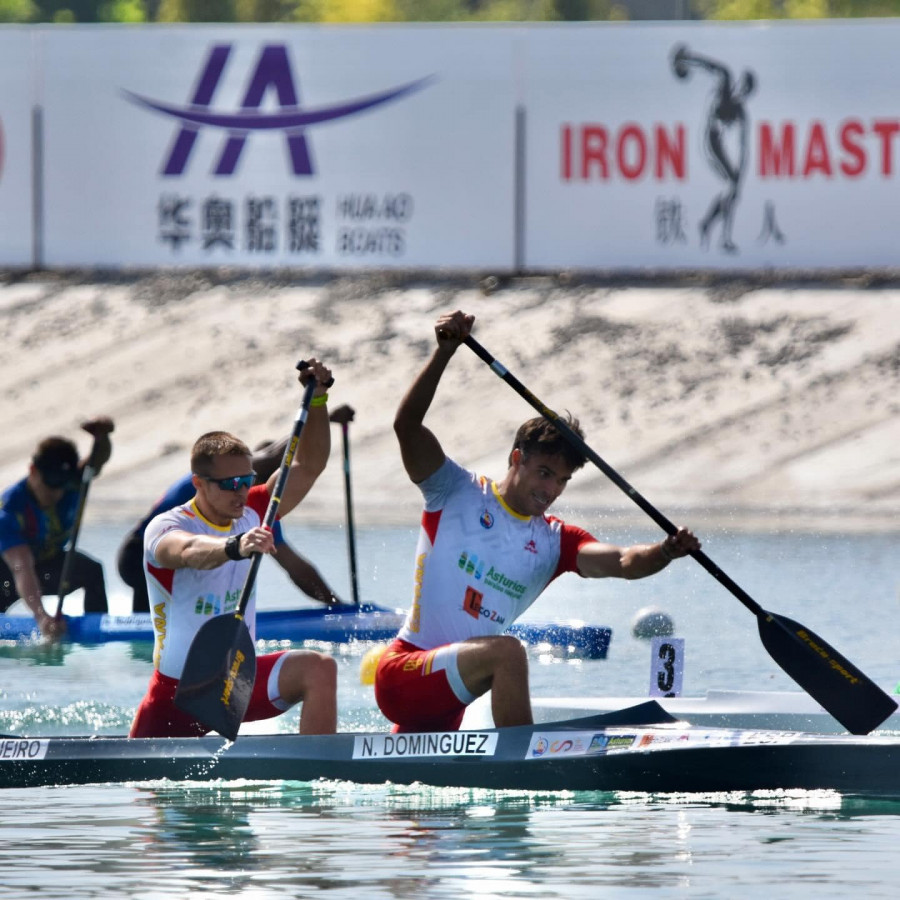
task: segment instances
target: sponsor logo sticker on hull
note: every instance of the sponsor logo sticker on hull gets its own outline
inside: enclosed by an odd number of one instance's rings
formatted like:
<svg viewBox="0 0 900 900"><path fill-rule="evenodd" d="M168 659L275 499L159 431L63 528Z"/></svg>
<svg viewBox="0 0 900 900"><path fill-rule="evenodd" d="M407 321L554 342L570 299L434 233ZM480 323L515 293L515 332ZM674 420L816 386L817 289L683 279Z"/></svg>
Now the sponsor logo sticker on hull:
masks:
<svg viewBox="0 0 900 900"><path fill-rule="evenodd" d="M150 613L138 613L127 615L115 615L103 614L100 623L100 633L110 633L139 631L152 631L153 627Z"/></svg>
<svg viewBox="0 0 900 900"><path fill-rule="evenodd" d="M44 759L48 750L49 740L44 740L21 738L2 738L0 742L0 763L27 760Z"/></svg>
<svg viewBox="0 0 900 900"><path fill-rule="evenodd" d="M359 736L354 739L353 759L373 759L448 756L494 756L496 749L498 736L496 732L492 733L466 732L441 732L437 733L419 733Z"/></svg>
<svg viewBox="0 0 900 900"><path fill-rule="evenodd" d="M583 755L589 750L589 734L577 732L534 732L532 736L526 757L527 759L579 755Z"/></svg>

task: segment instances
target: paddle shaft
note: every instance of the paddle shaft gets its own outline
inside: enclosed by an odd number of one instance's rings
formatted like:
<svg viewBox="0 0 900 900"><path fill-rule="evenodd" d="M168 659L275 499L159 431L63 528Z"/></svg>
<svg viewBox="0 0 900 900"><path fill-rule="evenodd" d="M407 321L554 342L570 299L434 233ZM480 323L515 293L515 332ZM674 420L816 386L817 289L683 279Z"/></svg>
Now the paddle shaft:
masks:
<svg viewBox="0 0 900 900"><path fill-rule="evenodd" d="M552 422L565 439L594 464L668 534L674 536L677 532L677 527L604 460L556 413L545 405L470 335L464 341L491 369L542 415ZM701 550L694 550L689 554L756 615L766 615L766 611L748 594L724 572Z"/></svg>
<svg viewBox="0 0 900 900"><path fill-rule="evenodd" d="M301 403L297 411L291 435L286 445L278 473L276 484L271 496L262 524L271 529L276 517L300 436L308 415L309 408L316 385L315 377L311 377L305 387ZM244 583L235 615L242 618L245 612L262 558L261 553L253 553L251 561L251 565Z"/></svg>
<svg viewBox="0 0 900 900"><path fill-rule="evenodd" d="M89 463L84 466L83 470L77 509L71 535L62 566L58 587L58 600L55 615L56 620L61 619L64 599L69 591L69 580L74 559L76 546L90 485L95 473L94 467Z"/></svg>
<svg viewBox="0 0 900 900"><path fill-rule="evenodd" d="M360 605L354 523L350 466L349 439L349 428L347 422L341 422L344 471L345 501L347 528L347 540L352 594L354 605Z"/></svg>

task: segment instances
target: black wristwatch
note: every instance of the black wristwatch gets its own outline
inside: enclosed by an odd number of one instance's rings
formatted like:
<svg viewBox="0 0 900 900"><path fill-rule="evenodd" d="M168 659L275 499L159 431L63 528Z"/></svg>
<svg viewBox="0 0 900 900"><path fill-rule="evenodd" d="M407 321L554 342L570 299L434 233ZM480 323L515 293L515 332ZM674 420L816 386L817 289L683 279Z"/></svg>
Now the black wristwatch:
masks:
<svg viewBox="0 0 900 900"><path fill-rule="evenodd" d="M240 540L244 533L239 533L228 538L225 543L225 552L227 557L232 560L240 561L246 558L241 555L240 548Z"/></svg>

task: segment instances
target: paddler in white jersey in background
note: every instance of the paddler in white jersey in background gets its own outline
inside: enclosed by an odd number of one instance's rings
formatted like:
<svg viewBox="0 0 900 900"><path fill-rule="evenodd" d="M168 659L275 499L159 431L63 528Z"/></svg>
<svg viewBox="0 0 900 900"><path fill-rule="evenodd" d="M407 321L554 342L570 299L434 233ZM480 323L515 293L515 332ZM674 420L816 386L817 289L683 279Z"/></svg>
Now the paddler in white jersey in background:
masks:
<svg viewBox="0 0 900 900"><path fill-rule="evenodd" d="M518 639L503 632L528 608L555 577L570 570L589 578L610 577L636 579L653 575L701 545L692 532L683 528L661 542L624 548L600 542L588 532L546 514L584 460L547 419L537 418L524 423L516 434L506 476L498 483L465 469L446 456L437 438L423 423L446 366L473 326L474 316L458 311L440 316L435 326L437 348L399 405L394 424L407 474L423 493L425 504L416 556L412 607L397 637L380 658L375 676L375 696L380 709L399 732L458 730L467 705L491 689L494 724L499 727L532 723L526 651ZM567 423L581 436L577 419Z"/></svg>
<svg viewBox="0 0 900 900"><path fill-rule="evenodd" d="M174 705L174 695L194 636L210 617L236 610L253 553L273 554L275 547L272 531L261 525L278 477L276 470L263 485L255 486L251 451L242 441L226 432L211 432L197 439L191 453L191 468L196 495L189 502L165 512L151 520L145 531L144 562L155 633L154 672L131 729L130 737L177 737L202 735L209 729ZM258 655L255 682L245 721L274 717L302 701L299 731L306 734L335 733L337 721L336 692L337 668L334 659L324 654L305 649ZM326 466L330 451L330 427L325 386L331 381L331 370L313 358L299 376L302 384L314 375L317 384L278 510L285 516L304 498ZM249 601L244 618L251 635L255 634L255 594Z"/></svg>

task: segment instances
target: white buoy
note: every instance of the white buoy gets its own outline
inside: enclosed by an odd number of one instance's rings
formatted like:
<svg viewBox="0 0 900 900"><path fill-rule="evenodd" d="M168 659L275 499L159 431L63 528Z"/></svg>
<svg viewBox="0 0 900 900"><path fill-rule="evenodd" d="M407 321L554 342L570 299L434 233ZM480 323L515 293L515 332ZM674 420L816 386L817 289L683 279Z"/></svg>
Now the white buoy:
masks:
<svg viewBox="0 0 900 900"><path fill-rule="evenodd" d="M650 639L654 637L665 637L674 634L674 623L672 618L664 611L658 607L650 606L639 610L632 621L632 634L635 638L644 639Z"/></svg>

